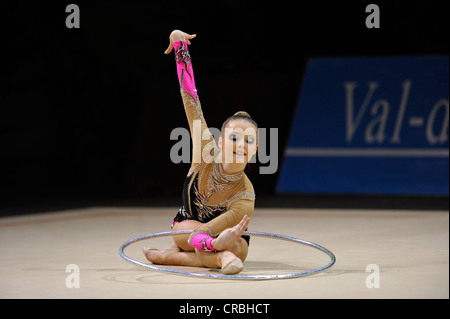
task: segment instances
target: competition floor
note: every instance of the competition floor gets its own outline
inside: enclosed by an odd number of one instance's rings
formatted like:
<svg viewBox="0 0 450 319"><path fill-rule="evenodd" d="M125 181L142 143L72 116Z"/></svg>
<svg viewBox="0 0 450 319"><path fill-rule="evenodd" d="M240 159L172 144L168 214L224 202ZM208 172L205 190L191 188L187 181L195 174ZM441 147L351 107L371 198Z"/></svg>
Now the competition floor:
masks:
<svg viewBox="0 0 450 319"><path fill-rule="evenodd" d="M91 208L0 218L0 298L225 298L230 299L251 298L262 299L293 298L449 298L449 211L357 210L317 209L256 209L248 230L280 234L299 238L319 244L331 250L336 256L336 264L331 268L315 275L291 279L260 281L243 281L195 278L152 271L127 262L119 256L118 249L126 240L145 234L167 231L177 208L141 208L93 207ZM316 268L329 263L329 257L316 249L281 240L252 237L249 255L245 263L246 268L242 274L273 274L295 272ZM162 249L171 243L171 238L157 238L130 246L124 251L131 257L146 263L140 251L143 245ZM72 263L79 267L79 288L67 288L66 279L73 279L77 272L65 268ZM180 267L184 270L210 272L215 270ZM374 285L378 282L380 287L367 288ZM373 267L368 265L377 265L379 273Z"/></svg>

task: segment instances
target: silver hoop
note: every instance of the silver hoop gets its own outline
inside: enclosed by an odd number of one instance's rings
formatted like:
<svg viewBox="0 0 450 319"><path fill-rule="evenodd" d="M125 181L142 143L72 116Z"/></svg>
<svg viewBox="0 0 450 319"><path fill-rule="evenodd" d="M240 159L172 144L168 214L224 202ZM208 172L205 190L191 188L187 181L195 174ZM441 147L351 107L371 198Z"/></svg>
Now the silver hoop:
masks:
<svg viewBox="0 0 450 319"><path fill-rule="evenodd" d="M151 264L142 263L131 258L125 255L124 249L130 245L140 241L148 239L168 236L178 234L184 234L193 232L195 230L180 230L178 231L171 231L149 234L134 238L127 241L119 247L119 253L122 258L136 265L158 271L179 275L204 278L225 279L254 280L290 279L314 274L327 269L334 265L336 259L334 254L329 250L322 246L311 242L296 238L282 235L269 233L248 231L244 232L244 235L264 237L289 241L309 246L317 249L323 252L329 256L331 260L328 264L322 267L311 270L301 272L284 274L264 275L242 275L238 274L234 275L229 275L209 273L198 273L172 269L169 269Z"/></svg>

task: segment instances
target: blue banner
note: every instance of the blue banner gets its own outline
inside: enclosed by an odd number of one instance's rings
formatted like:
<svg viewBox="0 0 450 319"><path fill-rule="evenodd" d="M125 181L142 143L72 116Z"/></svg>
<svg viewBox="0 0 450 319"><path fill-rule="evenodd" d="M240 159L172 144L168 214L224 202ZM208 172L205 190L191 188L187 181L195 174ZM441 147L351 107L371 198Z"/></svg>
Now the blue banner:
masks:
<svg viewBox="0 0 450 319"><path fill-rule="evenodd" d="M279 193L377 194L449 195L449 56L431 56L424 57L349 58L316 58L309 61L281 170L277 187Z"/></svg>

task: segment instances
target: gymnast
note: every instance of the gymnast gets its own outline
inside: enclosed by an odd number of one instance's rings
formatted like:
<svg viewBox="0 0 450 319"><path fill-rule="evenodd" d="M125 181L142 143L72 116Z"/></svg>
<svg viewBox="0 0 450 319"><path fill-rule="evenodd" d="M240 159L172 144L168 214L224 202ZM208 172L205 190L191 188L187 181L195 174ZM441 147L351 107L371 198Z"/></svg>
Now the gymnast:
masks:
<svg viewBox="0 0 450 319"><path fill-rule="evenodd" d="M196 89L191 59L188 48L196 34L191 35L175 29L169 36L170 42L165 54L174 51L182 100L190 129L192 142L192 162L183 186L182 200L183 204L173 221L172 230L196 230L190 234L173 235L174 243L170 248L162 250L143 248L144 256L151 262L155 264L218 268L226 275L240 273L244 268L243 262L247 257L250 237L243 235L250 221L250 217L254 210L255 194L253 186L244 171L247 164L257 151L257 125L247 112L241 111L228 118L222 125L221 134L217 144L207 126Z"/></svg>

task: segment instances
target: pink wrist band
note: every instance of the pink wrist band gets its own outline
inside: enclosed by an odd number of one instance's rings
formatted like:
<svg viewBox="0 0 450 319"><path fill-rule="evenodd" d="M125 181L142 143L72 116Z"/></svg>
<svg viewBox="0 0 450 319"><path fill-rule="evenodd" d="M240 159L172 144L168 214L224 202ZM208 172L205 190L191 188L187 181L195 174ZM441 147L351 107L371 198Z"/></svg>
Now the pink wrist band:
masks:
<svg viewBox="0 0 450 319"><path fill-rule="evenodd" d="M189 240L189 244L193 247L203 251L210 251L214 252L218 250L213 248L211 243L214 239L209 235L205 233L197 233Z"/></svg>
<svg viewBox="0 0 450 319"><path fill-rule="evenodd" d="M175 57L177 64L177 72L179 80L180 86L183 90L191 95L196 102L198 97L194 77L190 54L189 54L187 41L177 41L172 44L174 45Z"/></svg>

